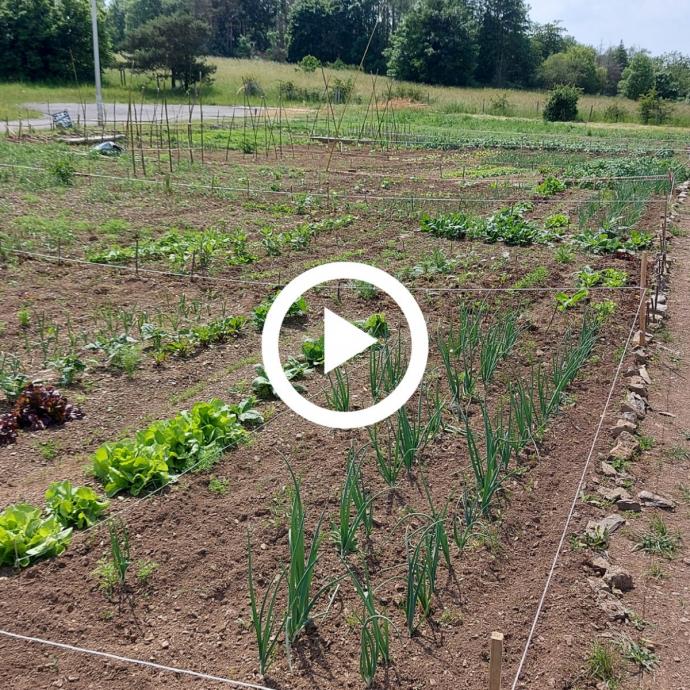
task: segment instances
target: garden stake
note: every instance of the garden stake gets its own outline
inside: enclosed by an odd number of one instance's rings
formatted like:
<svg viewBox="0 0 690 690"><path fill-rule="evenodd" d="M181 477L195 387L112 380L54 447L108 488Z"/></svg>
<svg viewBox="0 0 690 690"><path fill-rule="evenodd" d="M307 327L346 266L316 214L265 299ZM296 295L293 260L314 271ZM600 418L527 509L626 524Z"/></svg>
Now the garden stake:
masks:
<svg viewBox="0 0 690 690"><path fill-rule="evenodd" d="M504 635L500 632L492 632L491 636L490 655L489 680L489 690L500 690L501 686L502 656L503 652L503 643Z"/></svg>
<svg viewBox="0 0 690 690"><path fill-rule="evenodd" d="M646 292L647 284L648 253L645 250L641 255L640 278L640 297L643 298ZM640 346L644 346L646 342L647 308L645 308L640 310Z"/></svg>

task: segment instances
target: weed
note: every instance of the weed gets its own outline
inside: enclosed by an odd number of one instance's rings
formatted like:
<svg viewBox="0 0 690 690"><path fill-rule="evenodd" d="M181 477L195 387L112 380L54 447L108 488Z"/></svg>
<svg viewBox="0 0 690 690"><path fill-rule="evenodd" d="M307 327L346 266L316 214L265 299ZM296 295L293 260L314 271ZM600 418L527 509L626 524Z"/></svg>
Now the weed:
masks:
<svg viewBox="0 0 690 690"><path fill-rule="evenodd" d="M690 457L690 450L682 446L678 445L674 445L664 451L664 453L668 459L678 462L687 461Z"/></svg>
<svg viewBox="0 0 690 690"><path fill-rule="evenodd" d="M229 490L229 486L230 482L229 479L222 477L216 477L214 476L210 478L208 485L208 489L210 492L219 496L223 496L227 494Z"/></svg>
<svg viewBox="0 0 690 690"><path fill-rule="evenodd" d="M603 644L595 641L592 645L590 653L587 659L587 669L590 676L594 680L603 682L605 686L609 690L616 690L619 686L619 674L618 669L619 663L619 659L614 650L607 644Z"/></svg>
<svg viewBox="0 0 690 690"><path fill-rule="evenodd" d="M574 253L567 245L562 245L557 247L554 253L554 257L556 262L564 264L569 264L573 262L575 257Z"/></svg>
<svg viewBox="0 0 690 690"><path fill-rule="evenodd" d="M137 562L136 578L143 585L147 585L149 582L153 574L160 566L153 560L142 560Z"/></svg>
<svg viewBox="0 0 690 690"><path fill-rule="evenodd" d="M645 532L636 536L635 541L636 541L635 550L642 550L648 553L659 555L669 560L675 557L680 545L681 540L680 535L671 533L668 528L664 520L661 516L656 515L651 518L649 529Z"/></svg>
<svg viewBox="0 0 690 690"><path fill-rule="evenodd" d="M654 437L646 435L640 435L639 438L640 449L643 451L648 451L652 449L656 445L656 441Z"/></svg>
<svg viewBox="0 0 690 690"><path fill-rule="evenodd" d="M58 447L55 441L50 440L43 442L39 442L38 445L39 452L42 458L47 461L52 461L57 457L58 453Z"/></svg>
<svg viewBox="0 0 690 690"><path fill-rule="evenodd" d="M658 666L659 662L658 658L651 649L642 643L638 643L625 634L621 634L616 641L616 645L623 658L637 665L642 672L651 672Z"/></svg>

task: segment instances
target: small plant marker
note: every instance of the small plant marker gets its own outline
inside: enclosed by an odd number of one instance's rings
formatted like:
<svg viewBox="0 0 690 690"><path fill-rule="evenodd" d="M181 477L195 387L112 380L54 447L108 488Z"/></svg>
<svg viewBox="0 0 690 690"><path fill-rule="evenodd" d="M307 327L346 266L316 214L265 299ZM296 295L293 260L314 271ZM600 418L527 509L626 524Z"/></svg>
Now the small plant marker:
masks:
<svg viewBox="0 0 690 690"><path fill-rule="evenodd" d="M492 632L491 636L490 653L489 680L489 690L500 690L501 686L502 658L503 652L503 645L504 635L500 632Z"/></svg>

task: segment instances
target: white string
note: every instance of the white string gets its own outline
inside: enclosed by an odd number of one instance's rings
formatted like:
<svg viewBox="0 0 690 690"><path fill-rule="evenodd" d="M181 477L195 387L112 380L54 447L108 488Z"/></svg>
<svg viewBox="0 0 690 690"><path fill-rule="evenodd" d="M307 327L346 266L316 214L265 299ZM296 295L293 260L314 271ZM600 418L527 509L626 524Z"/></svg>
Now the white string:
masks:
<svg viewBox="0 0 690 690"><path fill-rule="evenodd" d="M82 653L109 659L120 662L138 665L166 672L182 674L206 680L232 685L236 687L254 690L275 690L266 686L222 677L182 668L168 666L153 662L115 654L40 638L23 635L0 629L0 635L23 641L36 643L58 648L68 651Z"/></svg>
<svg viewBox="0 0 690 690"><path fill-rule="evenodd" d="M545 584L529 633L511 689L516 690L533 638L551 583L568 531L586 476L615 388L631 341L634 333L641 310L647 298L644 294L641 299L635 316L623 351L610 388L606 402L600 416L599 422L578 484L571 505Z"/></svg>
<svg viewBox="0 0 690 690"><path fill-rule="evenodd" d="M133 267L128 265L94 262L72 257L61 256L29 252L25 250L5 249L7 253L43 260L71 263L91 267L127 271L174 277L187 278L194 278L201 281L206 281L278 288L284 287L285 283L274 283L236 278L227 278L187 273ZM567 291L576 290L578 286L520 287L496 288L472 287L442 287L427 288L409 285L404 286L409 290L415 292L433 293L462 292L485 292L489 293L506 292L536 292ZM639 291L639 286L622 286L618 287L600 286L593 286L586 289L592 291ZM357 290L359 286L349 283L344 283L340 287L330 286L326 289L336 290L340 289Z"/></svg>
<svg viewBox="0 0 690 690"><path fill-rule="evenodd" d="M260 194L284 196L293 196L297 194L306 194L312 197L324 198L351 199L370 201L382 201L416 203L426 202L441 203L508 203L525 201L525 198L484 198L474 199L458 197L424 197L409 195L373 195L361 193L356 194L339 192L335 189L332 193L306 190L285 190L257 189L245 187L233 187L222 185L192 184L173 180L162 180L147 178L115 176L97 173L75 172L75 176L88 178L112 180L124 183L144 183L156 185L170 185L195 190L227 191L244 194ZM0 167L25 169L39 172L48 173L47 169L41 167L8 163L0 163ZM541 203L563 203L563 199L550 197L538 200ZM633 198L627 200L627 203L648 203L649 199ZM618 204L617 200L596 200L601 204ZM659 179L667 179L664 175Z"/></svg>

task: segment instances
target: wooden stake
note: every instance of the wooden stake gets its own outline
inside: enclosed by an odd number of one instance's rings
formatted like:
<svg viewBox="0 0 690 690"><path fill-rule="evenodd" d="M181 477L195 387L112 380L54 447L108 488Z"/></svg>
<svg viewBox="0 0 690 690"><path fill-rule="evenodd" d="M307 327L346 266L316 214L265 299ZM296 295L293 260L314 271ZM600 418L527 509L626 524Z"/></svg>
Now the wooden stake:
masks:
<svg viewBox="0 0 690 690"><path fill-rule="evenodd" d="M646 294L648 275L648 252L643 251L641 255L640 276L640 298L643 299ZM639 321L640 333L640 346L644 346L646 343L647 307L645 303L640 310L640 317Z"/></svg>
<svg viewBox="0 0 690 690"><path fill-rule="evenodd" d="M490 653L489 680L489 690L500 690L501 686L502 656L503 654L503 645L504 635L499 632L492 632L491 636Z"/></svg>

